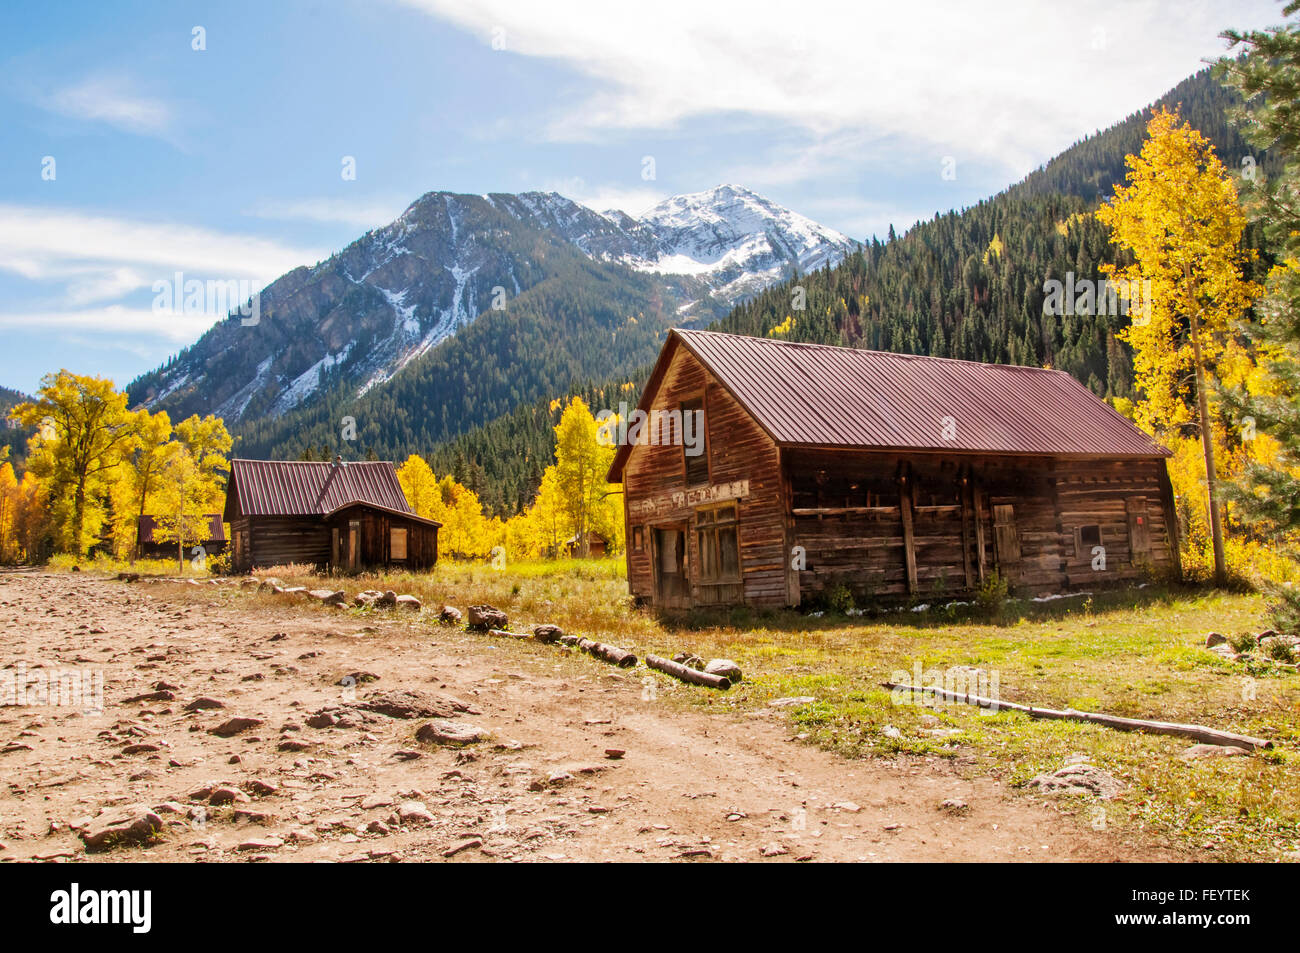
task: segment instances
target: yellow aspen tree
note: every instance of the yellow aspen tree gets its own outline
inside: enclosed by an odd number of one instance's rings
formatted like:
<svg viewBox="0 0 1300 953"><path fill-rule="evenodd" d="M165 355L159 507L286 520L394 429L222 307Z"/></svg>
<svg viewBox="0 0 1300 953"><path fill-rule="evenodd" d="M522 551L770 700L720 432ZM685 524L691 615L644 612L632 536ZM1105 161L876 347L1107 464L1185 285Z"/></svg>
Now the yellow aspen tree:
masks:
<svg viewBox="0 0 1300 953"><path fill-rule="evenodd" d="M1142 308L1130 307L1133 320L1120 336L1134 347L1134 378L1145 398L1138 408L1138 422L1156 434L1177 433L1184 426L1196 428L1202 446L1216 582L1226 581L1223 532L1218 499L1214 439L1209 406L1211 384L1218 361L1237 345L1231 327L1261 292L1257 285L1241 276L1249 257L1240 249L1245 222L1234 183L1208 140L1175 113L1161 108L1147 124L1148 137L1139 155L1128 155L1126 183L1096 212L1098 220L1111 228L1111 242L1132 253L1135 263L1126 267L1103 266L1103 271L1120 282L1120 295L1135 305L1134 289L1144 289Z"/></svg>
<svg viewBox="0 0 1300 953"><path fill-rule="evenodd" d="M102 501L114 473L131 447L137 424L136 416L128 411L126 394L118 392L110 379L79 375L64 370L44 376L35 400L14 406L9 415L38 433L31 439L28 467L48 485L55 507L56 543L62 550L83 555L100 533L105 517Z"/></svg>

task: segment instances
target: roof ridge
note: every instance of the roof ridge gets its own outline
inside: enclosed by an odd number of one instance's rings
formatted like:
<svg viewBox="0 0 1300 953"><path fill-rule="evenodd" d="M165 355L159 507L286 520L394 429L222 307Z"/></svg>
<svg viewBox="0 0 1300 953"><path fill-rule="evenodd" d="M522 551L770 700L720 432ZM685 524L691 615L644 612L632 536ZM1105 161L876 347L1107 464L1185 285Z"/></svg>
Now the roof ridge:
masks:
<svg viewBox="0 0 1300 953"><path fill-rule="evenodd" d="M334 461L300 460L286 460L243 458L231 458L231 463L284 464L325 466L334 467ZM389 460L360 460L346 461L342 462L348 466L387 464L396 467L396 462Z"/></svg>
<svg viewBox="0 0 1300 953"><path fill-rule="evenodd" d="M674 332L688 337L704 335L728 338L741 338L762 344L789 348L801 348L876 355L892 358L950 363L990 368L1057 374L1073 378L1069 373L1061 369L1012 364L995 363L894 351L888 351L811 342L786 341L752 335L715 331L705 329L673 328Z"/></svg>

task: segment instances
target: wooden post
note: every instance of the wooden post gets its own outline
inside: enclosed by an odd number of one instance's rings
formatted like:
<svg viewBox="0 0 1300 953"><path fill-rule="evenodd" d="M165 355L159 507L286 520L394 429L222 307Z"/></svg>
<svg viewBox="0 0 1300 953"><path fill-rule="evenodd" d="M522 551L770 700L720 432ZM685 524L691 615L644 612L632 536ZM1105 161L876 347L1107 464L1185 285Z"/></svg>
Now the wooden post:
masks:
<svg viewBox="0 0 1300 953"><path fill-rule="evenodd" d="M1167 464L1161 460L1158 464L1158 478L1169 553L1176 579L1182 580L1180 541L1180 530L1172 485L1168 475Z"/></svg>
<svg viewBox="0 0 1300 953"><path fill-rule="evenodd" d="M915 593L918 588L913 526L913 510L912 487L910 481L910 466L905 464L899 479L899 503L902 526L908 593Z"/></svg>
<svg viewBox="0 0 1300 953"><path fill-rule="evenodd" d="M961 502L961 524L962 550L966 584L967 590L975 588L974 571L971 556L971 534L969 525L971 489L968 468L963 468L959 480L959 490Z"/></svg>

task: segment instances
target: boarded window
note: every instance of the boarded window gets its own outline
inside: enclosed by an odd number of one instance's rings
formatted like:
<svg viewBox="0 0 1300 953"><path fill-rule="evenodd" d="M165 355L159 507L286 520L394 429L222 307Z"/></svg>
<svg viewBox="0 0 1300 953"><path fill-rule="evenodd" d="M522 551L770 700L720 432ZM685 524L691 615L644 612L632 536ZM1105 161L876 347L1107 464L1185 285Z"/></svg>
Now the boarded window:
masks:
<svg viewBox="0 0 1300 953"><path fill-rule="evenodd" d="M702 510L697 513L697 536L699 547L700 569L699 580L703 585L740 582L737 516L735 504L710 510Z"/></svg>
<svg viewBox="0 0 1300 953"><path fill-rule="evenodd" d="M407 529L402 527L395 527L390 530L390 558L394 560L405 560L407 557Z"/></svg>
<svg viewBox="0 0 1300 953"><path fill-rule="evenodd" d="M1145 498L1129 498L1126 502L1131 557L1135 560L1149 556L1151 547L1149 526L1147 514L1147 503Z"/></svg>
<svg viewBox="0 0 1300 953"><path fill-rule="evenodd" d="M1001 574L1008 579L1013 578L1021 558L1020 546L1016 527L1014 506L1009 504L1001 504L992 506L994 521L994 532L997 562Z"/></svg>
<svg viewBox="0 0 1300 953"><path fill-rule="evenodd" d="M704 403L701 398L682 403L683 435L687 427L691 428L692 440L689 446L685 439L682 440L686 486L691 487L709 484L709 473L706 438L702 424ZM690 416L691 424L685 423Z"/></svg>

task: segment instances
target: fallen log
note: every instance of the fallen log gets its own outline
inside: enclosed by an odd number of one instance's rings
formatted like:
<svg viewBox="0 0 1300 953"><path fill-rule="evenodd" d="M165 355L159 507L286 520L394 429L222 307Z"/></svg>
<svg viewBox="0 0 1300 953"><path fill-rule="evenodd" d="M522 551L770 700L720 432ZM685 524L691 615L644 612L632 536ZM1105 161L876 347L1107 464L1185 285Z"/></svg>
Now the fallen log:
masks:
<svg viewBox="0 0 1300 953"><path fill-rule="evenodd" d="M492 628L488 630L488 634L499 637L507 637L517 639L528 639L532 637L531 633L519 633L501 629Z"/></svg>
<svg viewBox="0 0 1300 953"><path fill-rule="evenodd" d="M1272 741L1196 725L1131 718L1069 709L1059 710L1017 704L939 688L884 682L881 686L893 691L928 692L947 699L994 710L1005 709L1024 713L1032 718L1075 721L1096 724L1122 731L1136 731L1185 737L1209 744L1257 749L1272 749Z"/></svg>
<svg viewBox="0 0 1300 953"><path fill-rule="evenodd" d="M638 658L632 652L610 645L593 641L585 638L580 638L576 644L580 650L622 668L635 667Z"/></svg>
<svg viewBox="0 0 1300 953"><path fill-rule="evenodd" d="M672 676L688 683L724 690L731 688L731 682L728 678L703 672L664 658L653 655L646 655L646 666Z"/></svg>

